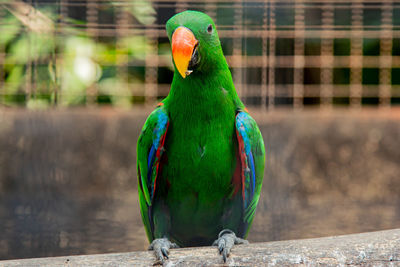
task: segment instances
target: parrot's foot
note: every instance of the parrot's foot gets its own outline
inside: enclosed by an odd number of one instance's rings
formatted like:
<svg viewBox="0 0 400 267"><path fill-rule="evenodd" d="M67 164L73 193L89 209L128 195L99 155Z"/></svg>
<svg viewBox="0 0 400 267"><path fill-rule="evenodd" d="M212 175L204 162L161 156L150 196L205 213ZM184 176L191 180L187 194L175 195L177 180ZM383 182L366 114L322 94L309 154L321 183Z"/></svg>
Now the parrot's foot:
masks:
<svg viewBox="0 0 400 267"><path fill-rule="evenodd" d="M164 264L165 259L168 259L169 251L170 248L178 248L178 245L169 241L167 238L159 238L161 239L156 239L150 244L149 249L150 250L154 250L157 260L162 264Z"/></svg>
<svg viewBox="0 0 400 267"><path fill-rule="evenodd" d="M224 229L219 233L218 238L218 239L214 241L213 246L217 246L219 251L219 254L221 254L223 258L223 261L226 262L227 258L229 255L230 251L235 244L249 244L249 242L248 241L241 238L236 237L235 233L232 231L228 229Z"/></svg>

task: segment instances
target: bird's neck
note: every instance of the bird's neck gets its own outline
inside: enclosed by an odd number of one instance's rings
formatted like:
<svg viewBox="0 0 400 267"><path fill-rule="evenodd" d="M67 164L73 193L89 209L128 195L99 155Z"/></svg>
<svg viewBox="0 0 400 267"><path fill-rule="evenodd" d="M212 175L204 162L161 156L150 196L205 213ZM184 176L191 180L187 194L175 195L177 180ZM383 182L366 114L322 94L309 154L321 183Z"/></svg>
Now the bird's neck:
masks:
<svg viewBox="0 0 400 267"><path fill-rule="evenodd" d="M229 113L234 114L236 108L240 107L243 105L239 99L233 84L231 73L226 66L207 73L194 72L189 76L184 79L180 76L178 72L175 72L170 92L165 102L172 113L184 113L186 117L195 116L214 116L223 113Z"/></svg>

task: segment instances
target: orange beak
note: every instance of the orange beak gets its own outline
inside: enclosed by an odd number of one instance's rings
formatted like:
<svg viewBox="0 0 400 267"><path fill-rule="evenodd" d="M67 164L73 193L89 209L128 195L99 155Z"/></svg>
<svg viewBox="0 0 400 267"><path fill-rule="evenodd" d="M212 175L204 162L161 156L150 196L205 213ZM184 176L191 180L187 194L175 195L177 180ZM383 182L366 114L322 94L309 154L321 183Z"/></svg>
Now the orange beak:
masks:
<svg viewBox="0 0 400 267"><path fill-rule="evenodd" d="M189 63L192 57L193 51L198 43L193 33L186 27L180 26L174 32L172 36L172 54L175 65L178 71L183 78L189 75L192 71L188 69Z"/></svg>

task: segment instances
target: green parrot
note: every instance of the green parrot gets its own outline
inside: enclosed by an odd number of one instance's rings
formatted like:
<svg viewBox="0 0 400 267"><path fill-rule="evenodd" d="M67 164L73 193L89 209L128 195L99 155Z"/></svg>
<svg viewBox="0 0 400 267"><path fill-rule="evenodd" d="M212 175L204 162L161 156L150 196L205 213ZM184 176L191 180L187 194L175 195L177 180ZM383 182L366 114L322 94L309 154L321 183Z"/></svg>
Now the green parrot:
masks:
<svg viewBox="0 0 400 267"><path fill-rule="evenodd" d="M237 95L227 63L222 51L215 24L209 16L201 12L193 11L185 11L170 18L165 27L172 46L172 54L175 70L169 94L148 117L138 140L137 151L137 165L139 200L142 218L148 238L151 243L149 249L154 250L158 260L164 262L168 257L170 248L179 247L213 245L217 247L225 262L234 244L247 243L246 238L254 217L261 190L265 163L265 150L262 136L257 125Z"/></svg>

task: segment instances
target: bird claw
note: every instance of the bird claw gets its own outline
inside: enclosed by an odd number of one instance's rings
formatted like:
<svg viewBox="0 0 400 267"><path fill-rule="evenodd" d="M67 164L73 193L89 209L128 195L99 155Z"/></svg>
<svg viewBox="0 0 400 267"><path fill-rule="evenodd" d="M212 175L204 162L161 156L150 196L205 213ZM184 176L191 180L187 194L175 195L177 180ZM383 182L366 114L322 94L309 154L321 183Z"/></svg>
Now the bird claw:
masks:
<svg viewBox="0 0 400 267"><path fill-rule="evenodd" d="M227 258L229 255L232 248L235 244L249 244L249 242L248 241L241 238L236 237L235 233L232 231L228 229L224 229L219 233L218 238L218 239L213 242L213 246L217 246L218 248L219 254L222 255L224 263L226 262Z"/></svg>
<svg viewBox="0 0 400 267"><path fill-rule="evenodd" d="M178 245L169 241L167 238L159 238L161 239L156 239L150 244L149 249L150 250L154 250L155 255L159 263L164 264L165 260L168 259L169 259L169 249L172 248L178 248Z"/></svg>

